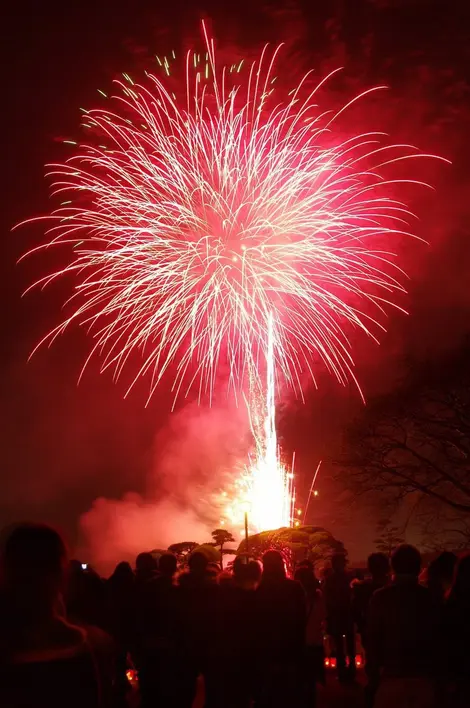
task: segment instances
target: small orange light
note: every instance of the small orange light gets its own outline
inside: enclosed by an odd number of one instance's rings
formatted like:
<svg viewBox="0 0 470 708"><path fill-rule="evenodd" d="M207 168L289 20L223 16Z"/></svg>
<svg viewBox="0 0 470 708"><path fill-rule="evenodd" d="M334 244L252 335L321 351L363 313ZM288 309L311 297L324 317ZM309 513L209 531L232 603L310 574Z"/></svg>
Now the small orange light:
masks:
<svg viewBox="0 0 470 708"><path fill-rule="evenodd" d="M138 676L137 671L131 669L126 671L126 677L130 684L134 686L138 683Z"/></svg>
<svg viewBox="0 0 470 708"><path fill-rule="evenodd" d="M320 493L316 490L315 489L313 493L316 498L319 494Z"/></svg>

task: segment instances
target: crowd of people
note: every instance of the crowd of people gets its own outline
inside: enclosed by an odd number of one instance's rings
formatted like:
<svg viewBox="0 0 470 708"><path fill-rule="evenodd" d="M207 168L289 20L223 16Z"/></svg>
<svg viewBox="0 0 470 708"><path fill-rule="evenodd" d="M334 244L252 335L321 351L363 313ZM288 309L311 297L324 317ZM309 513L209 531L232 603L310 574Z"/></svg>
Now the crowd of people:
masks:
<svg viewBox="0 0 470 708"><path fill-rule="evenodd" d="M321 583L309 561L300 562L292 579L287 576L283 556L274 549L265 553L261 563L244 556L236 557L231 571L222 571L201 552L193 552L185 569L179 569L176 557L168 552L156 559L150 552L138 555L134 569L123 561L106 581L77 561L69 561L61 535L46 525L24 524L12 528L3 541L0 571L0 707L5 708L122 708L134 705L144 708L192 708L202 678L206 708L314 708L317 684L324 682L324 638L327 634L336 660L338 682L353 683L356 679L356 632L360 637L365 653L366 684L363 698L367 708L437 708L470 706L470 557L443 553L430 565L423 577L419 550L406 544L396 548L391 560L377 552L368 559L369 578L351 580L344 555L335 554ZM134 673L138 676L138 693L130 688Z"/></svg>

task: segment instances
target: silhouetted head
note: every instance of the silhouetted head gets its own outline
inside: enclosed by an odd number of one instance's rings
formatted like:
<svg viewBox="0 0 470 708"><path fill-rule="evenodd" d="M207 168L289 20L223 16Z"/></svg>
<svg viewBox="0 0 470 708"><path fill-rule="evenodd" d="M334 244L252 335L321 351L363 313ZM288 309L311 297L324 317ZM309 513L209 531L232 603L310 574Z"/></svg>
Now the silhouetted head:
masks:
<svg viewBox="0 0 470 708"><path fill-rule="evenodd" d="M161 554L159 561L158 566L160 573L166 577L172 578L175 574L177 569L177 560L175 555L169 552Z"/></svg>
<svg viewBox="0 0 470 708"><path fill-rule="evenodd" d="M80 560L75 559L71 559L69 562L69 574L79 573L83 572L82 564Z"/></svg>
<svg viewBox="0 0 470 708"><path fill-rule="evenodd" d="M427 572L429 584L439 584L444 591L449 588L452 582L457 561L458 560L456 554L448 551L443 552L429 564L428 570Z"/></svg>
<svg viewBox="0 0 470 708"><path fill-rule="evenodd" d="M314 565L311 560L305 559L299 562L297 567L298 569L302 568L306 568L312 572L314 572Z"/></svg>
<svg viewBox="0 0 470 708"><path fill-rule="evenodd" d="M271 580L282 579L286 577L286 574L284 562L282 555L277 551L272 550L265 552L262 558L263 567L262 580Z"/></svg>
<svg viewBox="0 0 470 708"><path fill-rule="evenodd" d="M239 586L249 589L255 589L259 582L262 574L261 567L258 561L251 559L251 560L245 555L240 555L235 558L233 565L233 574L235 583Z"/></svg>
<svg viewBox="0 0 470 708"><path fill-rule="evenodd" d="M391 562L392 568L395 575L403 575L412 576L418 578L421 568L421 554L414 546L406 544L401 545L393 552Z"/></svg>
<svg viewBox="0 0 470 708"><path fill-rule="evenodd" d="M134 580L134 574L130 565L128 562L123 561L118 564L112 574L110 580L113 584L122 585L130 585Z"/></svg>
<svg viewBox="0 0 470 708"><path fill-rule="evenodd" d="M294 577L295 580L300 583L306 594L310 596L314 594L318 588L319 584L316 578L313 570L305 566L300 566L296 571Z"/></svg>
<svg viewBox="0 0 470 708"><path fill-rule="evenodd" d="M2 551L1 560L2 580L7 591L14 596L15 602L29 614L46 614L53 611L63 586L67 559L66 547L61 537L57 531L45 525L37 524L21 524L11 530L5 540Z"/></svg>
<svg viewBox="0 0 470 708"><path fill-rule="evenodd" d="M255 587L259 583L261 578L262 572L261 566L257 560L252 559L248 562L246 571L247 577L247 582L251 585L249 586Z"/></svg>
<svg viewBox="0 0 470 708"><path fill-rule="evenodd" d="M382 580L386 579L390 572L390 565L388 557L383 553L378 552L374 553L368 556L367 565L369 572L373 579Z"/></svg>
<svg viewBox="0 0 470 708"><path fill-rule="evenodd" d="M247 580L248 558L246 555L238 555L235 559L233 563L233 575L236 583L242 584Z"/></svg>
<svg viewBox="0 0 470 708"><path fill-rule="evenodd" d="M137 556L136 561L136 575L140 578L149 578L153 576L157 573L158 569L157 562L150 552L142 552Z"/></svg>
<svg viewBox="0 0 470 708"><path fill-rule="evenodd" d="M203 575L206 573L208 566L208 560L205 554L199 551L196 551L190 555L188 562L189 569L191 574L198 575Z"/></svg>
<svg viewBox="0 0 470 708"><path fill-rule="evenodd" d="M458 561L455 570L454 580L450 596L464 599L468 602L470 602L470 553L461 557Z"/></svg>
<svg viewBox="0 0 470 708"><path fill-rule="evenodd" d="M347 562L345 553L334 553L331 558L331 566L334 572L344 572L347 564Z"/></svg>

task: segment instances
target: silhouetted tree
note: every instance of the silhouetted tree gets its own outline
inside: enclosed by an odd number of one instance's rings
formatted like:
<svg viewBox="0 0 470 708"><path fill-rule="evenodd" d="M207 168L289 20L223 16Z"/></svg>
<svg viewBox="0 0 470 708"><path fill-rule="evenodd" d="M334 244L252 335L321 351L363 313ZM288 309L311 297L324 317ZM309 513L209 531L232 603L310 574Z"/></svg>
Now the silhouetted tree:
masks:
<svg viewBox="0 0 470 708"><path fill-rule="evenodd" d="M184 541L186 542L183 542L171 544L168 548L169 551L175 554L177 558L180 565L186 564L188 557L192 551L194 551L199 544L195 542Z"/></svg>
<svg viewBox="0 0 470 708"><path fill-rule="evenodd" d="M377 529L379 533L378 537L374 540L377 550L385 554L390 557L396 547L404 543L405 541L398 527L391 524L390 520L386 519L379 522Z"/></svg>
<svg viewBox="0 0 470 708"><path fill-rule="evenodd" d="M347 467L348 481L357 493L381 491L399 500L412 493L427 497L464 514L470 514L470 388L444 390L426 389L402 399L398 399L380 410L371 409L355 429L351 431L346 451L339 463L342 468Z"/></svg>
<svg viewBox="0 0 470 708"><path fill-rule="evenodd" d="M218 547L220 552L220 561L221 569L223 569L223 564L224 546L228 543L234 543L235 539L231 533L225 529L216 529L211 533L213 540L214 545Z"/></svg>
<svg viewBox="0 0 470 708"><path fill-rule="evenodd" d="M291 575L297 561L307 559L314 563L323 562L329 559L333 552L345 552L343 543L333 537L331 533L321 527L309 526L303 526L295 528L282 528L277 530L264 532L251 536L248 540L248 549L244 538L237 550L238 555L247 553L251 556L259 560L267 550L278 550L283 556L288 570Z"/></svg>

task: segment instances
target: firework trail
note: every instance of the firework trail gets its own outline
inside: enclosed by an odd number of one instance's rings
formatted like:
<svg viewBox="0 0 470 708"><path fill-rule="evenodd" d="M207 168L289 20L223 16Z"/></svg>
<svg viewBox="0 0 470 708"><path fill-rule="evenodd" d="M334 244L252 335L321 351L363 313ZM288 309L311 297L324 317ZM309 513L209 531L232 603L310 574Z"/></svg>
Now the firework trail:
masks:
<svg viewBox="0 0 470 708"><path fill-rule="evenodd" d="M274 357L274 335L272 317L268 318L268 340L266 394L265 411L256 421L256 425L252 426L256 447L256 459L248 469L248 478L251 482L249 498L250 502L250 521L257 530L267 530L292 525L293 519L295 497L293 487L293 472L287 469L279 459L275 419L275 380ZM261 420L263 429L259 430Z"/></svg>
<svg viewBox="0 0 470 708"><path fill-rule="evenodd" d="M243 471L237 478L229 496L226 491L218 501L221 508L221 525L229 522L232 526L241 527L244 519L244 513L248 512L250 532L256 532L290 526L293 522L295 499L293 470L289 469L280 461L275 421L276 408L275 403L274 334L272 318L268 318L268 348L266 362L266 391L264 397L258 393L258 381L253 379L246 405L249 416L254 443L254 451ZM259 379L259 374L254 378Z"/></svg>
<svg viewBox="0 0 470 708"><path fill-rule="evenodd" d="M204 29L207 48L205 65L200 55L188 53L186 63L185 101L180 102L162 80L147 73L150 87L138 86L127 73L109 107L85 111L84 128L100 138L80 145L64 164L50 166L54 195L63 198L60 206L48 217L50 241L39 249L65 243L74 250L70 264L35 283L43 286L66 274L74 278L75 290L66 307L67 317L40 342L50 343L73 323L84 325L94 337L90 357L100 355L102 370L111 368L118 378L135 352L142 358L129 388L143 375L151 378L149 399L167 370L173 370L175 396L195 385L212 392L219 364L229 364L230 384L241 390L247 377L267 358L270 317L275 330L273 354L278 374L299 392L305 372L314 378L314 367L320 360L342 384L354 376L348 333L354 327L374 337L386 304L403 288L393 255L382 243L407 231L408 208L388 195L393 181L380 175L387 164L422 155L410 145L382 145L383 133L366 133L332 144L331 132L339 113L320 113L314 101L321 82L314 90L306 91L306 76L284 103L274 95L274 66L279 47L269 57L267 47L242 77L242 64L217 69L214 45ZM165 58L161 68L169 75L169 61Z"/></svg>

